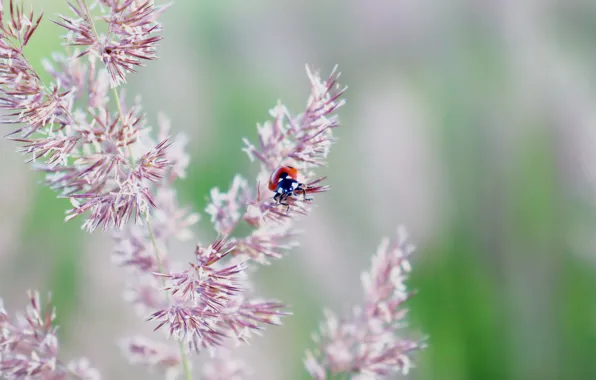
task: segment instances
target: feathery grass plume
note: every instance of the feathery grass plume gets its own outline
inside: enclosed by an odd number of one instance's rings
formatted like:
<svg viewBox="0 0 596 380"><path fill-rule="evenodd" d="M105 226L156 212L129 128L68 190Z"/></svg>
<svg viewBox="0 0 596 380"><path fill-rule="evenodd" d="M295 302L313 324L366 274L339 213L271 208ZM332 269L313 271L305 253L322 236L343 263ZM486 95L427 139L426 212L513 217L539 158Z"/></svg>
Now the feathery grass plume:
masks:
<svg viewBox="0 0 596 380"><path fill-rule="evenodd" d="M88 211L90 215L82 226L90 232L99 227L106 229L112 227L121 228L131 217L138 221L155 205L151 185L160 179L165 168L170 164L166 157L173 141L166 136L158 142L152 139L139 102L127 107L123 93L116 97L116 113L110 109L108 94L110 75L114 84L124 81L125 73L140 64L140 60L155 58L154 51L160 29L156 19L163 9L148 1L142 3L130 0L96 2L108 26L108 35L98 34L85 1L79 0L70 4L76 15L76 19L63 18L58 24L68 29L67 42L87 47L82 53L77 50L67 56L54 54L54 63L45 60L44 66L53 79L51 83L45 85L22 52L41 21L41 17L24 11L24 5L9 1L10 14L0 13L0 110L8 111L8 119L3 122L22 125L10 134L11 139L21 143L20 151L30 157L28 161L36 163L36 168L46 173L46 183L72 202L73 208L67 212L67 221ZM97 57L102 58L107 68L97 68L96 63Z"/></svg>
<svg viewBox="0 0 596 380"><path fill-rule="evenodd" d="M17 314L11 318L3 306L2 300L0 298L0 376L7 379L47 379L52 380L73 379L100 380L99 371L90 367L87 359L82 358L65 363L57 358L59 346L54 323L56 315L49 298L44 306L41 302L38 292L28 292L29 301L24 314Z"/></svg>
<svg viewBox="0 0 596 380"><path fill-rule="evenodd" d="M413 292L408 292L404 283L411 268L408 259L415 248L407 242L406 231L400 227L397 233L397 240L391 245L389 239L384 239L373 257L370 270L362 274L362 282L364 290L364 300L361 306L355 307L350 315L340 319L330 311L325 311L325 320L320 327L320 336L314 336L318 347L315 352L307 352L305 365L312 377L318 380L326 379L330 376L343 375L357 375L361 378L379 378L398 373L406 375L413 366L411 356L413 352L424 348L425 344L420 340L414 340L398 335L400 330L407 327L405 319L408 310L404 308L404 303L412 296Z"/></svg>
<svg viewBox="0 0 596 380"><path fill-rule="evenodd" d="M237 225L243 221L253 228L249 236L241 237L231 237L230 240L235 244L234 255L247 257L261 263L268 263L271 258L282 258L282 252L296 245L294 239L295 233L292 229L292 220L296 215L307 215L311 207L309 203L298 197L288 197L289 210L273 201L267 186L271 172L282 164L290 164L299 169L304 176L300 181L306 184L305 189L307 194L320 193L328 190L328 186L322 185L323 178L312 179L314 175L313 168L324 165L333 139L332 129L340 125L336 112L345 102L340 97L347 88L338 86L337 80L340 75L335 67L326 80L322 81L318 72L314 72L307 66L307 74L311 84L311 92L304 112L296 116L292 116L284 105L279 104L270 111L273 121L268 121L257 127L259 142L258 146L251 144L248 139L244 139L245 150L252 162L257 158L262 166L256 180L256 191L252 191L246 180L239 176L234 178L231 188L224 194L218 188L211 190L211 201L205 211L210 215L216 231L220 234L231 234Z"/></svg>
<svg viewBox="0 0 596 380"><path fill-rule="evenodd" d="M288 110L279 103L270 113L274 120L258 126L259 147L254 146L245 138L245 149L252 162L257 158L262 165L256 181L256 191L252 191L247 180L236 174L229 190L225 193L216 188L211 190L211 200L205 210L210 216L216 233L227 236L232 247L224 254L246 263L252 260L266 265L269 260L283 258L283 252L296 245L293 221L298 215L307 215L312 205L297 197L289 197L290 208L281 210L267 189L270 173L282 164L294 166L307 176L299 180L305 183L306 193L319 193L329 190L322 183L325 178L309 179L314 177L313 168L324 165L333 139L332 129L340 125L335 111L345 103L339 96L346 90L337 84L338 73L335 67L326 81L322 81L318 73L313 73L307 66L307 73L311 83L311 92L304 112L296 116L291 116ZM276 302L237 299L226 303L236 311L232 314L224 313L219 315L240 340L244 340L246 335L258 330L258 323L279 324L283 304ZM233 237L233 231L243 221L253 228L247 237ZM220 366L216 357L208 365L216 369ZM207 378L221 379L214 374ZM225 375L234 376L228 372L222 370ZM234 378L243 378L239 372Z"/></svg>
<svg viewBox="0 0 596 380"><path fill-rule="evenodd" d="M206 248L198 245L195 251L195 263L191 263L186 271L175 273L157 273L155 274L166 279L166 289L169 294L170 303L165 307L155 312L146 319L158 321L155 331L165 326L169 336L186 344L189 349L198 353L204 348L212 348L222 345L226 337L233 337L240 341L247 341L251 334L260 332L263 324L279 325L281 316L288 315L282 310L285 306L281 303L256 299L248 296L249 291L244 272L246 268L245 262L224 264L221 262L235 247L223 239L219 239Z"/></svg>
<svg viewBox="0 0 596 380"><path fill-rule="evenodd" d="M54 22L69 31L65 37L66 44L76 46L82 46L86 48L79 56L88 54L101 59L109 72L112 87L116 87L125 82L127 73L135 72L137 67L143 65L143 61L157 59L156 45L162 38L160 34L162 27L156 20L166 7L157 7L152 0L104 0L96 1L91 8L82 0L77 0L68 4L75 15L68 17L63 15ZM100 18L107 26L107 33L99 33L94 19L91 12L95 8L99 8L101 14Z"/></svg>
<svg viewBox="0 0 596 380"><path fill-rule="evenodd" d="M330 146L333 141L332 129L339 126L338 116L334 112L340 107L344 105L345 101L339 99L346 88L340 88L336 81L340 75L335 67L326 81L322 81L318 72L314 72L307 66L307 74L311 83L311 92L305 111L300 115L293 117L286 108L280 103L270 111L270 115L275 119L258 126L259 144L258 148L251 144L248 140L244 139L246 147L244 149L252 160L259 159L268 174L284 161L290 159L302 163L301 166L320 166L324 165Z"/></svg>
<svg viewBox="0 0 596 380"><path fill-rule="evenodd" d="M1 122L6 123L24 124L12 134L21 134L24 139L50 124L66 125L71 123L71 119L67 109L67 100L68 92L62 91L56 86L48 88L42 81L25 56L23 50L27 45L40 23L43 15L35 16L33 11L25 12L24 7L15 4L13 0L9 0L9 15L4 10L4 4L0 1L0 109L8 111L8 118ZM72 147L64 140L61 144L57 141L53 151L57 152L61 149L68 151Z"/></svg>

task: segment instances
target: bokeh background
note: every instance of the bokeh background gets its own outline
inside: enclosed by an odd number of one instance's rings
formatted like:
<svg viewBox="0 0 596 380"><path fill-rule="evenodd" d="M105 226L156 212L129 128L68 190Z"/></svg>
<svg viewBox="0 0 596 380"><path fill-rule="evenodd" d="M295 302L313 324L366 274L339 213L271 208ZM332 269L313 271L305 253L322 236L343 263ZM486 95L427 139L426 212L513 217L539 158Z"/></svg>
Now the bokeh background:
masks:
<svg viewBox="0 0 596 380"><path fill-rule="evenodd" d="M596 47L596 1L525 0L477 1L362 0L281 2L272 0L234 1L178 0L162 18L166 30L159 59L130 78L128 95L142 94L150 121L162 110L172 119L174 131L184 131L190 138L191 163L187 179L177 185L183 200L202 213L210 187L227 188L236 172L252 179L257 171L241 150L241 137L256 138L256 123L268 119L268 111L280 98L294 113L302 111L308 92L305 63L321 68L323 76L339 63L348 103L341 111L342 126L325 171L334 190L317 198L317 209L299 225L302 245L285 258L254 273L259 294L288 302L294 313L281 328L272 328L238 354L250 361L256 379L308 379L302 365L304 350L313 347L310 336L317 328L324 306L342 313L361 298L360 276L383 236L395 235L395 226L404 223L418 247L410 287L419 291L410 303L410 332L429 336L429 348L418 355L411 379L596 379L596 171ZM121 336L147 331L120 295L125 275L110 263L110 240L99 232L91 236L79 230L82 220L61 223L69 204L38 184L41 177L31 171L10 141L1 140L0 151L0 292L10 310L22 307L29 287L52 292L58 309L63 358L86 354L107 379L148 379L144 369L129 366L114 345ZM60 28L49 21L53 12L66 12L65 2L57 0L30 0L47 15L27 54L40 69L42 59L60 48ZM203 242L214 237L205 217L196 231Z"/></svg>

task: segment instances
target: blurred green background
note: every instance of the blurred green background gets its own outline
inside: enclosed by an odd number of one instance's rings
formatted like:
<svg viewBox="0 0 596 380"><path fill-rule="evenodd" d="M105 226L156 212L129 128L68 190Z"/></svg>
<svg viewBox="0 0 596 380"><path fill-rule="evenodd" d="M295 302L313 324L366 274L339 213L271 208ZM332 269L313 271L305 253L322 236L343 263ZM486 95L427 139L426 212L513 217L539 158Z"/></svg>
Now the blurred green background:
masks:
<svg viewBox="0 0 596 380"><path fill-rule="evenodd" d="M272 328L238 354L250 361L257 379L307 379L301 360L326 306L342 313L361 299L360 272L366 268L382 236L395 235L395 225L404 223L418 247L410 288L419 290L410 304L411 332L428 335L429 349L417 355L411 379L596 379L596 246L595 231L596 129L596 49L593 42L596 22L596 2L543 0L467 1L370 0L280 2L271 0L239 1L178 0L163 17L165 31L159 59L129 79L128 98L141 93L150 121L162 110L172 119L173 129L191 137L189 177L177 185L183 200L202 213L210 187L227 188L236 172L253 179L257 171L241 150L241 137L256 138L256 123L268 119L268 110L280 99L296 114L303 109L309 89L304 64L320 67L323 76L339 63L348 104L339 112L342 122L326 173L334 191L317 197L317 209L298 226L303 232L301 246L282 260L253 274L259 293L289 303L294 313L281 328ZM114 347L119 337L146 331L120 294L127 275L110 264L110 238L99 233L91 236L79 230L82 220L61 223L69 204L37 184L41 177L31 171L9 141L1 140L0 155L0 293L11 310L23 305L26 288L53 292L61 326L62 356L87 355L107 378L148 378L143 368L130 367ZM53 13L67 10L63 1L37 0L30 2L46 11L46 18L27 52L35 66L60 47L60 28L49 21ZM205 216L197 233L203 242L214 236ZM179 254L188 258L192 246Z"/></svg>

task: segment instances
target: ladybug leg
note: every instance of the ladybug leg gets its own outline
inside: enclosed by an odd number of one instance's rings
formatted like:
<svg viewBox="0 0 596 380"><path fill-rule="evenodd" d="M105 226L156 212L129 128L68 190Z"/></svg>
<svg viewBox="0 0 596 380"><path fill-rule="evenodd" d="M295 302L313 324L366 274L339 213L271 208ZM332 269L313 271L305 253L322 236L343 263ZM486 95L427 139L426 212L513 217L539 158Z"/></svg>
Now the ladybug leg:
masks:
<svg viewBox="0 0 596 380"><path fill-rule="evenodd" d="M290 193L285 193L280 196L280 201L279 203L287 206L286 213L286 214L288 213L290 208L290 204L287 202L287 198L292 194Z"/></svg>
<svg viewBox="0 0 596 380"><path fill-rule="evenodd" d="M304 186L305 186L304 184L300 184L296 190L297 192L300 191L303 193L303 201L311 201L314 199L310 198L307 198L306 195L306 190Z"/></svg>
<svg viewBox="0 0 596 380"><path fill-rule="evenodd" d="M286 201L290 193L276 193L273 198L276 202L277 204L287 206L286 214L289 210L289 208L290 204Z"/></svg>

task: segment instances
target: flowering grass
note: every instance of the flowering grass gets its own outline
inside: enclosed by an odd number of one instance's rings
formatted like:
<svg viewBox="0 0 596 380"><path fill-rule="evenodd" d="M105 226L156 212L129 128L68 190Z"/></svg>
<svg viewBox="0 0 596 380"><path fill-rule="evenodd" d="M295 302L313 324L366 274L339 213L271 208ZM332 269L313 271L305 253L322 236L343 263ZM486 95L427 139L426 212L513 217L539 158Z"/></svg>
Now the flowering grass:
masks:
<svg viewBox="0 0 596 380"><path fill-rule="evenodd" d="M157 44L161 39L159 17L166 7L157 6L150 0L69 1L71 15L60 15L53 21L65 30L64 49L43 64L53 81L44 84L23 51L43 18L10 1L0 20L0 108L7 112L5 123L17 125L8 135L37 170L45 172L45 183L73 205L66 213L66 221L83 217L82 228L90 233L100 229L111 233L114 243L112 254L115 264L127 270L125 296L144 322L155 327L152 336L123 337L119 345L128 362L162 372L168 379L181 375L187 380L200 373L203 379L244 378L251 371L233 357L229 342L244 343L263 332L266 326L279 326L292 311L281 301L264 299L253 291L247 270L281 258L299 242L294 221L308 216L314 201L305 196L329 191L325 178L317 176L317 168L325 165L339 120L337 114L345 88L338 84L339 73L334 69L326 79L307 66L311 90L304 110L296 115L279 103L270 112L271 120L259 125L257 144L244 139L244 151L260 168L256 179L235 175L228 190L212 189L206 211L219 238L209 244L199 243L186 254L188 265L172 262L172 242L193 239L193 229L200 215L179 204L174 182L184 177L190 160L185 150L186 139L181 135L173 135L169 120L161 115L156 126L149 125L140 102L128 102L122 89L127 77L147 61L157 58ZM343 374L384 376L395 372L406 373L411 366L410 352L423 347L419 341L406 339L396 334L406 314L403 304L409 297L403 284L410 249L401 235L392 249L385 243L377 255L370 272L364 277L365 303L341 324L330 312L321 331L320 350L307 355L306 368L317 380ZM59 362L52 311L42 311L37 296L32 296L26 319L12 319L0 308L0 374L9 378L61 379L66 377L94 379L100 375L83 361ZM300 171L305 195L287 197L288 206L277 203L268 187L270 173L280 165L292 165ZM192 368L192 356L207 351L213 355L200 371ZM247 226L245 235L236 232L239 225Z"/></svg>

